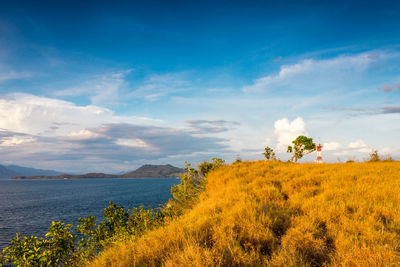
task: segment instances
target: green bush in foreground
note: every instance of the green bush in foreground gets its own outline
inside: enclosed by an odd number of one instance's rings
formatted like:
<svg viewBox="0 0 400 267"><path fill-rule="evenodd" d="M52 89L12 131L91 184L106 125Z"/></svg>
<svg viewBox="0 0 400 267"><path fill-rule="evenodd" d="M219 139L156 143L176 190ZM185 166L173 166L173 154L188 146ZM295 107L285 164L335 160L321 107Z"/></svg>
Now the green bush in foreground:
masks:
<svg viewBox="0 0 400 267"><path fill-rule="evenodd" d="M142 206L128 210L111 202L108 207L104 209L103 215L104 219L98 223L96 217L90 215L86 218L78 218L79 223L73 233L72 224L65 224L61 222L53 222L44 238L33 237L23 237L18 233L11 241L11 245L3 249L0 255L0 264L11 264L19 266L82 266L87 261L94 258L96 254L114 242L122 241L141 236L148 231L157 228L165 223L166 219L173 219L182 214L183 210L192 206L197 200L199 195L204 189L208 172L224 164L222 159L212 159L211 163L205 161L199 165L200 172L192 168L190 164L186 164L185 173L181 175L181 182L171 188L173 197L163 209L146 209Z"/></svg>
<svg viewBox="0 0 400 267"><path fill-rule="evenodd" d="M142 206L128 211L123 208L110 202L109 206L104 209L104 220L98 223L96 217L90 215L86 218L79 218L79 223L76 228L76 234L73 233L71 224L65 224L61 222L53 222L44 238L40 238L32 236L28 237L22 237L18 232L15 238L11 240L11 245L5 248L0 255L0 263L5 264L5 263L12 264L19 266L37 266L44 265L49 266L70 265L80 265L85 261L92 258L105 247L116 241L122 241L133 236L140 236L146 232L162 224L164 220L164 216L160 210L146 209Z"/></svg>

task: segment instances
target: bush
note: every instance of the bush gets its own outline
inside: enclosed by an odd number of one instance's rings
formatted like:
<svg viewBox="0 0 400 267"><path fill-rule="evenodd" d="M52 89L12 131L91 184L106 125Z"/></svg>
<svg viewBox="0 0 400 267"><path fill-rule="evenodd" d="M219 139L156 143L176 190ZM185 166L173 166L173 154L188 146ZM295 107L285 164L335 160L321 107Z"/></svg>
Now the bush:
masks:
<svg viewBox="0 0 400 267"><path fill-rule="evenodd" d="M122 207L110 202L109 206L105 208L103 216L106 219L97 224L97 217L89 215L87 218L78 218L79 223L76 228L76 234L72 234L72 225L54 221L44 239L32 236L28 237L22 237L18 232L13 240L12 238L10 247L5 247L0 255L0 263L5 264L11 264L19 266L42 266L40 265L55 266L63 265L72 266L78 266L83 265L85 261L92 259L97 253L113 242L118 241L122 241L132 236L142 236L145 232L155 228L162 224L164 220L164 215L160 210L146 209L142 206L131 210L126 210ZM79 242L75 242L80 236Z"/></svg>
<svg viewBox="0 0 400 267"><path fill-rule="evenodd" d="M208 172L222 166L225 162L221 159L213 157L212 162L205 161L199 165L199 172L186 163L185 173L181 175L181 182L171 188L173 197L164 208L156 210L150 207L146 209L142 206L128 210L111 202L103 213L104 220L98 223L96 217L90 215L86 218L78 218L79 223L76 228L76 234L72 234L72 225L54 221L44 239L32 236L23 238L18 232L15 238L11 240L11 245L3 249L0 255L0 264L10 264L20 266L57 266L61 265L74 266L85 265L85 262L94 258L98 252L102 251L106 247L117 241L125 241L134 236L138 237L164 224L166 218L174 218L182 214L183 210L192 206L196 201L199 195L204 189L207 179Z"/></svg>
<svg viewBox="0 0 400 267"><path fill-rule="evenodd" d="M72 235L71 231L72 225L53 221L48 233L45 236L45 238L40 238L32 236L28 237L22 237L18 232L15 238L11 240L11 246L4 248L0 256L1 261L0 262L4 264L7 263L13 264L19 266L40 266L45 265L49 266L68 265L72 265L74 262L74 254L76 247L75 243L76 235Z"/></svg>
<svg viewBox="0 0 400 267"><path fill-rule="evenodd" d="M171 188L173 199L170 199L163 211L164 214L170 217L176 217L181 215L185 209L192 207L197 200L199 195L204 189L207 182L207 176L210 171L216 169L225 164L225 161L219 158L213 158L211 162L205 161L198 165L199 171L195 169L189 164L185 161L185 173L180 176L181 183L176 185Z"/></svg>
<svg viewBox="0 0 400 267"><path fill-rule="evenodd" d="M369 155L369 160L367 161L372 162L376 162L381 161L380 156L379 158L378 150L372 150L372 151Z"/></svg>
<svg viewBox="0 0 400 267"><path fill-rule="evenodd" d="M93 258L106 247L117 241L125 241L134 236L138 237L164 224L166 218L174 218L182 214L183 210L192 206L196 201L203 190L207 181L207 176L210 171L224 165L225 161L214 157L211 162L205 161L199 165L200 172L193 168L186 161L185 173L180 176L181 182L171 188L173 197L164 208L156 210L150 207L146 209L142 206L128 210L111 202L103 213L104 220L98 223L96 217L90 215L86 218L78 218L79 223L76 228L76 234L72 234L72 225L54 221L44 239L32 236L23 238L18 232L15 238L11 240L11 245L3 249L0 255L0 264L11 264L19 266L57 266L61 265L74 266L81 266Z"/></svg>

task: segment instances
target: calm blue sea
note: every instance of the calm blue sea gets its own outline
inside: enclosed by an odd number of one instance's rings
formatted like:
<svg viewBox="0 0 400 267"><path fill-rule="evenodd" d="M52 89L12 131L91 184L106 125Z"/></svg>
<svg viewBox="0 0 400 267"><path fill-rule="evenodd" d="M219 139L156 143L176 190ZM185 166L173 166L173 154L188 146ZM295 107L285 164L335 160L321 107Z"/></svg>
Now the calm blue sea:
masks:
<svg viewBox="0 0 400 267"><path fill-rule="evenodd" d="M17 232L27 235L43 236L47 231L52 221L60 221L77 225L79 217L85 217L90 214L100 217L110 201L127 209L142 205L156 207L165 202L171 197L170 188L180 180L174 178L163 178L113 179L87 179L55 180L0 180L0 250L8 245Z"/></svg>

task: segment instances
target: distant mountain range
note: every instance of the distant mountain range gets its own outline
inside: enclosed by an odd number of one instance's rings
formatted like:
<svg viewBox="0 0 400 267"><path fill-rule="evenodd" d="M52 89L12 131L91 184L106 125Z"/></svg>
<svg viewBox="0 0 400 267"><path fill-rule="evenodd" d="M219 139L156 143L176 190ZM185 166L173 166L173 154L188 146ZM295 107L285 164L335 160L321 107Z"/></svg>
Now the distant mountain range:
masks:
<svg viewBox="0 0 400 267"><path fill-rule="evenodd" d="M122 175L124 177L129 178L150 177L155 178L174 177L178 177L180 174L184 172L184 170L180 168L167 164L168 165L151 165L147 164L142 166L134 171L129 172Z"/></svg>
<svg viewBox="0 0 400 267"><path fill-rule="evenodd" d="M12 179L22 180L20 179L73 179L96 178L156 178L177 177L185 171L180 168L175 167L171 165L167 164L168 165L144 165L134 171L129 172L122 174L116 174L94 173L90 173L78 175L65 174L47 175L37 174L39 175L13 175Z"/></svg>
<svg viewBox="0 0 400 267"><path fill-rule="evenodd" d="M26 167L24 167L16 165L0 165L0 179L8 179L15 176L29 176L46 175L51 176L55 175L59 175L62 173L57 171L49 170L45 170Z"/></svg>

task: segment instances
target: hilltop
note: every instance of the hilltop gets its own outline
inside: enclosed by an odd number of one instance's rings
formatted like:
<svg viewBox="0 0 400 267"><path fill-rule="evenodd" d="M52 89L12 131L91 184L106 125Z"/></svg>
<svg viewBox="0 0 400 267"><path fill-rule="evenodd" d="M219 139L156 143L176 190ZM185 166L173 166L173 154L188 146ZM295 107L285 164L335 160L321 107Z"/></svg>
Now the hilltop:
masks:
<svg viewBox="0 0 400 267"><path fill-rule="evenodd" d="M168 165L144 165L137 169L133 171L120 175L116 174L94 173L89 173L76 175L66 174L55 175L51 176L51 175L21 176L15 176L11 178L15 180L32 179L76 179L99 178L156 178L177 177L185 170L175 167L171 165L167 164Z"/></svg>
<svg viewBox="0 0 400 267"><path fill-rule="evenodd" d="M51 170L47 170L32 168L15 165L0 165L0 179L8 179L12 177L19 176L37 176L41 175L45 176L46 175L50 176L51 175L59 175L62 173L55 171Z"/></svg>
<svg viewBox="0 0 400 267"><path fill-rule="evenodd" d="M18 175L17 173L9 169L4 166L0 165L0 179L7 179L12 177Z"/></svg>
<svg viewBox="0 0 400 267"><path fill-rule="evenodd" d="M180 217L171 221L164 226L149 232L142 237L116 243L104 251L92 262L91 266L339 266L397 266L400 262L400 193L400 162L390 162L333 164L298 164L262 161L246 162L221 167L209 174L207 178L207 184L197 203Z"/></svg>
<svg viewBox="0 0 400 267"><path fill-rule="evenodd" d="M136 178L141 177L151 177L155 178L174 177L178 177L184 170L180 168L167 164L168 165L153 165L147 164L142 166L134 171L129 172L122 175L124 177Z"/></svg>

